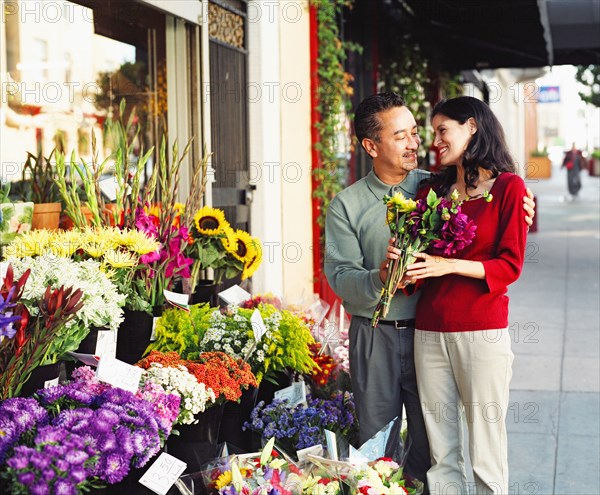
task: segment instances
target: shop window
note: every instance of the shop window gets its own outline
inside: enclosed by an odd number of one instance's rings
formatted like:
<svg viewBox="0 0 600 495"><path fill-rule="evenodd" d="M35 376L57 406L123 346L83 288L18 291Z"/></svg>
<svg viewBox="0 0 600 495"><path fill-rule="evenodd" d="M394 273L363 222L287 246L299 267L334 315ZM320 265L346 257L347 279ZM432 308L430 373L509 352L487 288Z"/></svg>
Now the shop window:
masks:
<svg viewBox="0 0 600 495"><path fill-rule="evenodd" d="M62 1L56 2L30 0L26 2L7 2L0 46L1 87L0 154L2 180L19 180L27 152L49 154L56 146L69 153L73 150L84 159L91 159L91 133L95 134L101 159L111 151L103 133L105 119L117 116L120 100L125 97L127 104L127 117L136 109L135 118L141 129L136 145L136 153L157 143L160 135L166 130L167 106L165 28L166 24L165 14L136 2L108 0L101 2L86 0L75 2Z"/></svg>

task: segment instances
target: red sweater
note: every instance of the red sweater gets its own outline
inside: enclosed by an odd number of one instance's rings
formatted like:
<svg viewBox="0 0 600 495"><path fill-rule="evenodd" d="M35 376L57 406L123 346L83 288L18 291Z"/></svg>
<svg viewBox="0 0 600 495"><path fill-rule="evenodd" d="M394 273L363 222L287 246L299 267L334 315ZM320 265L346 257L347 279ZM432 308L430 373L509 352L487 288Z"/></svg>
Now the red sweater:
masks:
<svg viewBox="0 0 600 495"><path fill-rule="evenodd" d="M507 286L517 280L521 272L524 260L527 227L524 220L523 199L525 192L525 183L518 175L503 172L496 179L490 191L494 199L489 203L482 198L465 202L461 205L461 211L476 223L477 229L472 244L451 257L483 262L485 272L485 280L456 275L449 275L426 279L417 308L416 329L443 332L473 331L508 327L508 305ZM429 188L418 193L418 197L426 196Z"/></svg>

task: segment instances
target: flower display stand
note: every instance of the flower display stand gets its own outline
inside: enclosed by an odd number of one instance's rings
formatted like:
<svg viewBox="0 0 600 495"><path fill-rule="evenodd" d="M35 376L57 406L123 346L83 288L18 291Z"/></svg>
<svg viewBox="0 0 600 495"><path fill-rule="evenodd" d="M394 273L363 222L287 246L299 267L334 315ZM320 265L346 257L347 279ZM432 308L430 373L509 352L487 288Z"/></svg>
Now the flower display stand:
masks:
<svg viewBox="0 0 600 495"><path fill-rule="evenodd" d="M64 365L63 361L51 364L43 365L34 369L30 377L21 388L20 397L29 397L38 390L44 388L48 382L56 381L61 376L61 371Z"/></svg>
<svg viewBox="0 0 600 495"><path fill-rule="evenodd" d="M117 336L117 343L116 358L127 363L132 364L136 363L142 356L149 343L152 332L153 320L153 315L147 313L143 311L135 311L124 309L124 320L119 328Z"/></svg>
<svg viewBox="0 0 600 495"><path fill-rule="evenodd" d="M251 431L243 431L242 428L245 422L250 420L250 415L256 404L258 393L258 388L251 388L243 391L239 403L229 401L225 405L219 435L219 442L226 442L240 449L245 452L251 452L260 447L260 439L257 443L257 436Z"/></svg>

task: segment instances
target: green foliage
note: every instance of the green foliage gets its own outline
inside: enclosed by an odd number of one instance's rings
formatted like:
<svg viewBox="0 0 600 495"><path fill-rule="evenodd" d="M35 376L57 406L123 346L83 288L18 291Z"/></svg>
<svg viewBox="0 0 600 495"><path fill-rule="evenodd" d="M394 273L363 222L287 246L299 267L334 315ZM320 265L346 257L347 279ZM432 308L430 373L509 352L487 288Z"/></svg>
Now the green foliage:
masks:
<svg viewBox="0 0 600 495"><path fill-rule="evenodd" d="M379 66L381 91L393 91L401 95L414 116L419 130L419 135L422 143L429 143L432 133L429 123L430 104L427 98L426 91L430 81L428 75L428 60L422 53L418 44L405 40L399 40L389 52L389 58L385 59ZM422 161L425 157L428 149L424 146L420 146L418 154ZM454 86L448 86L454 90Z"/></svg>
<svg viewBox="0 0 600 495"><path fill-rule="evenodd" d="M576 78L578 82L586 86L585 92L579 92L580 98L587 103L600 108L600 65L589 65L587 66L578 66L576 74Z"/></svg>
<svg viewBox="0 0 600 495"><path fill-rule="evenodd" d="M319 226L324 227L326 214L330 201L344 187L348 163L351 139L346 121L350 119L352 89L350 85L352 78L343 68L349 51L362 51L358 44L341 40L338 19L344 8L351 8L355 0L312 0L312 4L316 7L318 28L318 73L319 83L317 108L321 117L315 126L319 134L319 141L315 146L320 155L320 163L313 171L317 184L313 194L320 202L320 210L317 222Z"/></svg>
<svg viewBox="0 0 600 495"><path fill-rule="evenodd" d="M548 157L548 152L546 147L545 146L542 150L538 149L531 151L530 156L533 157Z"/></svg>
<svg viewBox="0 0 600 495"><path fill-rule="evenodd" d="M215 308L211 308L207 303L190 306L189 312L175 308L166 310L158 320L156 326L156 340L150 344L146 350L145 355L154 350L165 352L175 351L184 359L190 360L198 359L201 352L199 344L206 330L210 325L210 317Z"/></svg>
<svg viewBox="0 0 600 495"><path fill-rule="evenodd" d="M57 180L56 169L52 161L55 152L54 148L48 157L44 157L41 153L37 156L29 152L27 154L27 159L23 168L22 175L22 181L19 180L17 193L23 201L31 201L37 204L44 203L48 203L61 202L61 197L57 185Z"/></svg>

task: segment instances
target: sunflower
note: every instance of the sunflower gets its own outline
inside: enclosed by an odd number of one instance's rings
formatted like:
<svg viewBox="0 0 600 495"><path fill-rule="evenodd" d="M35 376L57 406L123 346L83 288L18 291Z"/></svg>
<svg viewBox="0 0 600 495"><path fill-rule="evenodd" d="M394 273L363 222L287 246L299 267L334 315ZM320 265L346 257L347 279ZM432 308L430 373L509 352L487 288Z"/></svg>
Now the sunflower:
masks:
<svg viewBox="0 0 600 495"><path fill-rule="evenodd" d="M226 251L232 254L237 258L236 254L237 252L237 238L236 234L232 228L228 227L223 230L223 237L221 237L221 242Z"/></svg>
<svg viewBox="0 0 600 495"><path fill-rule="evenodd" d="M219 490L231 484L233 480L231 471L224 471L215 481L215 489ZM241 474L244 478L248 476L249 468L240 468L239 470Z"/></svg>
<svg viewBox="0 0 600 495"><path fill-rule="evenodd" d="M226 228L230 226L226 219L222 210L213 208L208 206L205 206L196 213L194 217L194 224L198 232L204 235L213 236L223 232Z"/></svg>
<svg viewBox="0 0 600 495"><path fill-rule="evenodd" d="M249 249L246 258L244 262L244 268L242 272L242 280L248 278L253 275L260 265L262 261L262 246L260 242L257 238L252 238L251 242L248 245Z"/></svg>
<svg viewBox="0 0 600 495"><path fill-rule="evenodd" d="M235 258L244 263L246 263L249 253L252 248L253 238L248 232L238 229L235 233L235 250L230 251Z"/></svg>

